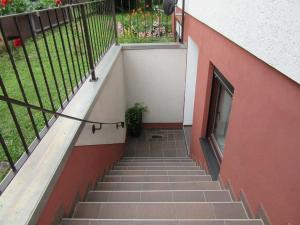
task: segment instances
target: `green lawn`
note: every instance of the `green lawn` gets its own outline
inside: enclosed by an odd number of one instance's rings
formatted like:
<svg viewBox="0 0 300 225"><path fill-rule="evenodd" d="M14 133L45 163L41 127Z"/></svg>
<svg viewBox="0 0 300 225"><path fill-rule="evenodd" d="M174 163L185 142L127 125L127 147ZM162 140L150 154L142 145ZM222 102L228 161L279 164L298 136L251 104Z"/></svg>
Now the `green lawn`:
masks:
<svg viewBox="0 0 300 225"><path fill-rule="evenodd" d="M49 84L51 94L56 111L60 106L59 96L55 85L54 74L57 80L57 85L63 102L66 98L66 96L72 93L72 87L76 88L76 82L75 73L77 77L77 83L80 83L80 79L88 70L87 60L83 46L83 38L79 24L77 24L79 35L75 32L75 45L69 28L68 32L71 48L69 46L66 31L64 26L61 27L62 39L57 27L53 33L56 40L58 52L55 47L53 37L50 31L46 31L46 38L50 51L54 73L53 73L42 34L37 35L37 42L44 68L45 74ZM6 102L0 102L0 131L4 138L14 161L17 161L24 151L22 144L8 108ZM11 47L12 51L21 80L23 86L29 103L35 105L39 105L38 99L26 60L23 51L22 47L16 48ZM48 109L52 109L40 63L33 40L29 39L25 43L33 73L34 73L37 85L42 101L44 107ZM9 97L24 101L12 66L8 55L5 51L0 54L0 74L7 90ZM26 108L14 105L13 107L28 145L34 140L35 135L31 121ZM42 113L32 110L34 121L39 131L46 125ZM113 33L110 31L104 32L108 36L95 39L100 36L94 29L92 33L92 42L100 44L100 39L103 41L108 39ZM7 160L0 145L0 161ZM98 53L103 50L104 45L100 48L93 47L94 51ZM62 38L65 45L66 56L63 51ZM90 22L95 22L96 17L92 17ZM47 121L51 118L50 114L46 115ZM73 30L76 31L76 26L73 22ZM65 89L63 81L63 75L65 78ZM61 64L60 69L58 57L60 58ZM3 94L0 89L0 94ZM78 58L76 56L77 52Z"/></svg>
<svg viewBox="0 0 300 225"><path fill-rule="evenodd" d="M66 45L67 59L69 63L69 68L71 76L71 82L68 76L68 72L66 60L63 54L62 42L57 28L54 33L57 41L58 55L56 52L52 35L48 32L46 37L49 47L54 71L57 81L62 100L66 100L66 92L63 83L62 74L65 76L65 80L67 93L71 93L71 84L75 87L76 85L75 76L71 62L71 56L75 55L75 51L80 51L77 40L76 47L71 49ZM18 159L23 152L22 145L7 106L5 102L0 102L0 111L1 115L0 120L1 126L0 128L14 161ZM22 48L13 49L13 54L20 77L29 103L36 105L39 105L37 96L29 70ZM42 101L44 107L48 109L52 109L48 95L38 56L35 49L34 42L31 40L27 40L25 45L27 50L31 65ZM0 56L0 72L9 96L19 100L24 101L12 66L7 53L2 53ZM59 96L58 96L50 63L50 62L43 39L40 34L37 38L37 44L40 50L41 58L49 85L52 98L56 109L60 108ZM25 108L18 106L14 106L15 111L28 145L32 142L35 137L31 121ZM39 130L41 130L45 125L42 114L36 111L32 110L34 120ZM76 65L75 70L78 78L79 70L77 63L80 65L82 72L84 65L86 71L86 59L83 51L81 60L74 59ZM62 73L61 73L58 61L59 56L62 63ZM0 151L0 160L4 160L5 158L3 151ZM67 42L66 35L64 33L63 38L66 44ZM51 115L47 115L47 119L50 119ZM81 36L76 38L81 41Z"/></svg>

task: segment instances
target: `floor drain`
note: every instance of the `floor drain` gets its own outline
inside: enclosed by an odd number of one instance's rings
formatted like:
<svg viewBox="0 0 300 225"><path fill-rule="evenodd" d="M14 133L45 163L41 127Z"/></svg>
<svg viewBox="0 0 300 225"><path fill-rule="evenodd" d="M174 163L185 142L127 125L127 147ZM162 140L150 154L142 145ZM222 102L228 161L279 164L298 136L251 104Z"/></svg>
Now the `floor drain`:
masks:
<svg viewBox="0 0 300 225"><path fill-rule="evenodd" d="M164 138L160 135L152 135L152 138L155 139L161 139Z"/></svg>

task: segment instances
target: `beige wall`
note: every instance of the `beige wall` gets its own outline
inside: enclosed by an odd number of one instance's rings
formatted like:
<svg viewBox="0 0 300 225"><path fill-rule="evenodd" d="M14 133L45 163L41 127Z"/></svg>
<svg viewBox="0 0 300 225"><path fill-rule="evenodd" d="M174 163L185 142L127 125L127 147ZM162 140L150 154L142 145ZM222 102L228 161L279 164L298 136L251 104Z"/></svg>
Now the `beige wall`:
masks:
<svg viewBox="0 0 300 225"><path fill-rule="evenodd" d="M113 66L107 70L108 74L99 74L100 80L102 76L106 77L103 82L93 107L87 119L92 121L107 122L125 121L125 110L136 102L143 102L149 107L149 112L144 115L144 122L149 123L181 123L183 119L184 91L185 85L186 49L180 48L176 45L165 48L159 45L152 48L141 49L127 48L125 46L115 61L113 57L110 62ZM121 143L125 143L125 129L118 129L113 125L103 125L102 130L98 131L92 135L92 124L85 124L83 127L77 140L75 146L90 145Z"/></svg>
<svg viewBox="0 0 300 225"><path fill-rule="evenodd" d="M126 103L124 82L123 63L123 59L122 54L120 54L111 69L98 94L98 96L93 108L88 118L88 120L104 122L110 122L125 121L125 116ZM96 134L92 134L92 124L85 124L80 134L76 143L76 146L87 145L109 144L118 143L125 143L125 129L116 129L115 125L103 125L102 130L94 132Z"/></svg>
<svg viewBox="0 0 300 225"><path fill-rule="evenodd" d="M185 81L186 59L186 48L178 48L178 44L176 49L171 47L158 49L153 48L137 49L123 48L124 67L125 77L125 81L127 96L127 107L131 107L135 102L142 102L149 107L149 112L144 115L143 121L147 123L183 123L183 117L184 97Z"/></svg>
<svg viewBox="0 0 300 225"><path fill-rule="evenodd" d="M287 76L291 79L300 84L300 25L300 1L296 0L289 1L285 0L229 0L185 0L185 8L188 14L213 29L266 63L273 67ZM183 0L179 0L177 5L181 8Z"/></svg>

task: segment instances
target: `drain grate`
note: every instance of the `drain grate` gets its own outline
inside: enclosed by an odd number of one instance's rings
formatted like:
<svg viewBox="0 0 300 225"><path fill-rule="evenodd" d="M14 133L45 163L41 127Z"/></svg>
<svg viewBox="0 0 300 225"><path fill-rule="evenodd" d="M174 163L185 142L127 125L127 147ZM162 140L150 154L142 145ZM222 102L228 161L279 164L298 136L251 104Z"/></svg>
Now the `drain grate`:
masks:
<svg viewBox="0 0 300 225"><path fill-rule="evenodd" d="M152 135L152 139L162 139L163 137L164 136L158 135Z"/></svg>

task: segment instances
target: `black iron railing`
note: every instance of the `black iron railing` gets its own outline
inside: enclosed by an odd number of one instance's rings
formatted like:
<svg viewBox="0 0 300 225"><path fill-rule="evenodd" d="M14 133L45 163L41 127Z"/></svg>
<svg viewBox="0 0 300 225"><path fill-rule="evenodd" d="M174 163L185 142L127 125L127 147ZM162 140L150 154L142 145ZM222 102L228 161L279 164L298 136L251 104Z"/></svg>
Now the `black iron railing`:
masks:
<svg viewBox="0 0 300 225"><path fill-rule="evenodd" d="M89 76L91 81L96 81L95 67L112 45L116 43L116 27L113 0L101 0L91 2L62 6L62 7L0 17L0 151L0 181L11 168L11 170L1 184L0 189L1 193L43 137L58 116L79 120L88 123L92 123L101 127L102 123L74 118L60 113ZM119 126L121 122L117 122L115 126ZM94 125L94 130L98 129Z"/></svg>

